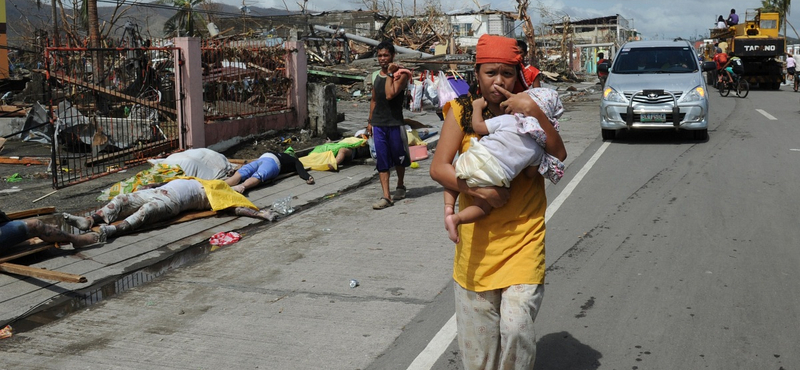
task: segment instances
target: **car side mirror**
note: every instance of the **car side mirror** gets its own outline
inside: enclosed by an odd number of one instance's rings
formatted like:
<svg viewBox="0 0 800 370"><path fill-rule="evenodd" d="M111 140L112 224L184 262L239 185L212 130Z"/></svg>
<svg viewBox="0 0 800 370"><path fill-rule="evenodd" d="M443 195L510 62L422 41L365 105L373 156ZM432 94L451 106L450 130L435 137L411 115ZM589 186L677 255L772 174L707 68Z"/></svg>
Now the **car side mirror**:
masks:
<svg viewBox="0 0 800 370"><path fill-rule="evenodd" d="M597 71L606 73L609 71L610 65L609 63L604 62L597 65Z"/></svg>
<svg viewBox="0 0 800 370"><path fill-rule="evenodd" d="M716 70L716 62L710 61L704 61L702 67L703 71L709 71Z"/></svg>

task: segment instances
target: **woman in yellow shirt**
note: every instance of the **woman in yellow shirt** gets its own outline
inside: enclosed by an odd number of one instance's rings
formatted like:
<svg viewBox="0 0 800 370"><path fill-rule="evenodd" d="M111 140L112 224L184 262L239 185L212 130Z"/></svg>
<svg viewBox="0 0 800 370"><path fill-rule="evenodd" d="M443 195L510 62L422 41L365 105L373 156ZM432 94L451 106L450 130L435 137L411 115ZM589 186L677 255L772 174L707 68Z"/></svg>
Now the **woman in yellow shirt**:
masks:
<svg viewBox="0 0 800 370"><path fill-rule="evenodd" d="M487 103L482 116L489 118L507 113L516 113L536 117L547 135L546 151L562 161L566 158L566 150L560 136L537 104L526 94L517 94L526 88L521 72L523 67L516 40L499 36L483 35L477 45L475 70L477 81L470 94L451 101L442 109L446 116L430 171L432 178L448 189L459 191L459 207L463 209L472 204L475 196L484 199L495 208L487 217L474 223L459 226L460 239L455 248L454 271L458 341L465 369L532 369L535 358L536 341L533 323L540 306L544 291L545 257L545 224L546 199L543 176L517 176L508 187L469 188L464 180L456 177L453 161L457 153L467 151L471 137L477 136L471 128L472 100L483 96ZM453 204L445 204L445 216L454 213Z"/></svg>

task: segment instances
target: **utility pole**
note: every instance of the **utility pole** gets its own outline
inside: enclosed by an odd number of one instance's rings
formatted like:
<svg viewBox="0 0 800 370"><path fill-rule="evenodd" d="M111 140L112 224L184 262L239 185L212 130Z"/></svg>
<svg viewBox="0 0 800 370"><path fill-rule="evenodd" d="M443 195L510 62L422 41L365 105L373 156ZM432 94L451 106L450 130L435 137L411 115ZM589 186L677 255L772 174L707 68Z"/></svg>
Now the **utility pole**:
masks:
<svg viewBox="0 0 800 370"><path fill-rule="evenodd" d="M58 17L57 6L56 0L51 0L51 6L53 22L53 37L52 35L53 42L53 46L60 46L59 38Z"/></svg>

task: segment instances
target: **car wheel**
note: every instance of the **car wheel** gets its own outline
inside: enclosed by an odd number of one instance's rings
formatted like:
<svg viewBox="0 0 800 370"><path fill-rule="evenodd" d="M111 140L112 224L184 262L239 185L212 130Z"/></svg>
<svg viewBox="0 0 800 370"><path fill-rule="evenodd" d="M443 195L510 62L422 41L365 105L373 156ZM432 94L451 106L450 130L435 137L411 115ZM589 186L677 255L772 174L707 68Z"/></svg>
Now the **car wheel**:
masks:
<svg viewBox="0 0 800 370"><path fill-rule="evenodd" d="M703 129L701 130L697 130L693 131L693 135L694 139L699 141L703 141L708 139L708 136L707 129Z"/></svg>
<svg viewBox="0 0 800 370"><path fill-rule="evenodd" d="M603 129L601 130L602 134L602 139L605 141L610 140L614 140L616 135L616 131L615 130Z"/></svg>

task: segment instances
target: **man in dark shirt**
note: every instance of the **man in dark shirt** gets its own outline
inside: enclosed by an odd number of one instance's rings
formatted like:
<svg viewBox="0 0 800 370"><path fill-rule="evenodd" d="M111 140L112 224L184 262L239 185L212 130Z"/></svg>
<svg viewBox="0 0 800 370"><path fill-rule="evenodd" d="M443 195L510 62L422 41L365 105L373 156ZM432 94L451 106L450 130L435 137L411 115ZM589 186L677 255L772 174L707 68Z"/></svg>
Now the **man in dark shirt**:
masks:
<svg viewBox="0 0 800 370"><path fill-rule="evenodd" d="M404 177L405 167L410 166L410 158L402 108L405 89L408 83L409 77L407 73L399 73L400 67L393 62L395 51L394 45L388 41L383 41L377 47L377 56L381 69L374 81L367 130L373 137L374 148L376 153L376 168L378 172L383 194L380 200L373 204L373 209L383 209L393 205L395 200L399 200L405 198L406 189L404 185ZM389 179L392 166L397 174L397 186L393 198L390 192Z"/></svg>

